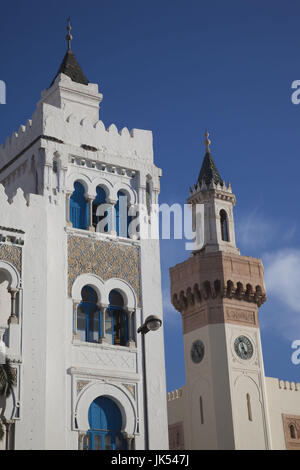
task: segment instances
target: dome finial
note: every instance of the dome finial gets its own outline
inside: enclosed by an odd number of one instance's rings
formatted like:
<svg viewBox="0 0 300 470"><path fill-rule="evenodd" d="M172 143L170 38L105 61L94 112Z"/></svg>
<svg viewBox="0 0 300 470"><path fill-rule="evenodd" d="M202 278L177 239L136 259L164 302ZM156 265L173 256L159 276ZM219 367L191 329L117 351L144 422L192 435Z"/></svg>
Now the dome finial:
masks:
<svg viewBox="0 0 300 470"><path fill-rule="evenodd" d="M209 133L206 129L205 136L206 137L204 142L205 144L206 149L206 153L210 153L210 146L211 142L209 138Z"/></svg>
<svg viewBox="0 0 300 470"><path fill-rule="evenodd" d="M70 32L72 28L71 29L70 21L70 17L68 17L68 23L67 27L68 35L67 33L66 38L68 45L68 50L71 50L71 42L73 38Z"/></svg>

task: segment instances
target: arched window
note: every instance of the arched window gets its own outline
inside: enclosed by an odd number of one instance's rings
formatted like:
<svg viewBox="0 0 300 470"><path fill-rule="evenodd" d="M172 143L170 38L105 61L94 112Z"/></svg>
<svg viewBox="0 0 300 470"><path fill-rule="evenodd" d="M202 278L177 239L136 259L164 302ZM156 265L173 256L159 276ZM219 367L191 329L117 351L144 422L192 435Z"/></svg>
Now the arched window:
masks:
<svg viewBox="0 0 300 470"><path fill-rule="evenodd" d="M146 202L147 212L149 216L151 214L152 196L151 186L150 179L147 179L146 184Z"/></svg>
<svg viewBox="0 0 300 470"><path fill-rule="evenodd" d="M93 288L89 286L84 286L81 293L82 300L78 307L77 316L77 330L79 337L81 341L92 342L96 342L98 343L102 336L102 313L97 304L97 295Z"/></svg>
<svg viewBox="0 0 300 470"><path fill-rule="evenodd" d="M89 424L90 428L88 432L89 438L89 446L90 450L126 450L126 442L121 432L122 426L122 417L121 412L116 403L106 396L100 396L91 403L88 414Z"/></svg>
<svg viewBox="0 0 300 470"><path fill-rule="evenodd" d="M106 337L108 341L112 344L117 345L126 346L128 339L128 318L127 314L124 309L124 301L122 295L116 290L112 290L109 295L109 306L106 312L105 320L106 328Z"/></svg>
<svg viewBox="0 0 300 470"><path fill-rule="evenodd" d="M115 204L116 227L116 231L118 236L128 238L128 227L129 223L128 210L128 197L126 193L120 190L117 194L118 199L116 205Z"/></svg>
<svg viewBox="0 0 300 470"><path fill-rule="evenodd" d="M225 211L225 210L222 209L220 212L221 233L221 234L223 242L224 241L228 242L229 240L228 221L227 215Z"/></svg>
<svg viewBox="0 0 300 470"><path fill-rule="evenodd" d="M96 231L99 231L103 233L106 233L110 231L109 215L108 211L102 212L103 215L97 215L96 216L98 207L103 204L106 204L106 195L105 191L102 187L98 186L96 189L96 197L93 202L93 226L95 227ZM105 217L107 220L107 224L103 227L101 223L101 222ZM102 222L105 223L105 221Z"/></svg>
<svg viewBox="0 0 300 470"><path fill-rule="evenodd" d="M296 436L295 427L292 423L289 427L290 433L290 438L292 439L296 439Z"/></svg>
<svg viewBox="0 0 300 470"><path fill-rule="evenodd" d="M74 184L74 190L70 198L70 220L74 228L87 229L88 225L88 205L87 201L84 196L85 190L83 186L80 182L76 181Z"/></svg>

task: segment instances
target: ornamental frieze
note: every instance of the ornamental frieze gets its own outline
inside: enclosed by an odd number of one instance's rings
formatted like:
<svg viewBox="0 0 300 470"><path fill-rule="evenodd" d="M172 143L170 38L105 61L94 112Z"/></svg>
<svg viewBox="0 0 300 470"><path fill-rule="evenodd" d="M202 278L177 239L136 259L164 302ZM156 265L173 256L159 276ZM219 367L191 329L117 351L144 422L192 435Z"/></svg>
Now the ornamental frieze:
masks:
<svg viewBox="0 0 300 470"><path fill-rule="evenodd" d="M11 264L16 268L18 272L20 277L21 277L22 267L22 248L17 246L12 245L0 244L0 260L3 261L9 262Z"/></svg>
<svg viewBox="0 0 300 470"><path fill-rule="evenodd" d="M113 242L100 240L94 240L87 238L72 235L68 237L68 292L71 297L72 285L78 276L85 273L91 273L97 275L105 281L111 278L119 278L129 283L135 291L138 299L140 299L139 252L139 248L134 246L126 245L121 245Z"/></svg>
<svg viewBox="0 0 300 470"><path fill-rule="evenodd" d="M246 311L241 309L237 309L227 308L226 310L225 321L242 324L246 326L258 326L257 315L255 311Z"/></svg>

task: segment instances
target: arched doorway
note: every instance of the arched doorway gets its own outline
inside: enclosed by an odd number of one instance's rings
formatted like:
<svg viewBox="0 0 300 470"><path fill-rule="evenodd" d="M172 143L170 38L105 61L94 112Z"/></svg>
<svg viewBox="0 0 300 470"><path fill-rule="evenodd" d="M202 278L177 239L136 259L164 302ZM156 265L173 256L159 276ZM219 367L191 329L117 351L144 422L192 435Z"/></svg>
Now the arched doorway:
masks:
<svg viewBox="0 0 300 470"><path fill-rule="evenodd" d="M88 431L89 439L89 446L90 450L126 450L126 442L121 432L122 424L122 416L120 410L114 401L104 396L99 396L90 404L88 415L90 430Z"/></svg>

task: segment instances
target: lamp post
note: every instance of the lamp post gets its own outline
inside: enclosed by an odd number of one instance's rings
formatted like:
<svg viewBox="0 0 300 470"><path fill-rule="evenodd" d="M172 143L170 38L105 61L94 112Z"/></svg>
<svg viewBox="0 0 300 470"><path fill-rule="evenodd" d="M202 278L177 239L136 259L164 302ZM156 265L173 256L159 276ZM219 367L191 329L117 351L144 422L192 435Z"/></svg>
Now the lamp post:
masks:
<svg viewBox="0 0 300 470"><path fill-rule="evenodd" d="M149 446L148 423L148 411L147 388L147 376L146 372L145 349L145 335L150 331L156 331L162 326L162 321L160 317L153 315L149 315L146 319L144 323L138 328L137 332L142 334L142 344L143 366L143 374L144 396L144 415L145 443L146 450L149 450Z"/></svg>

